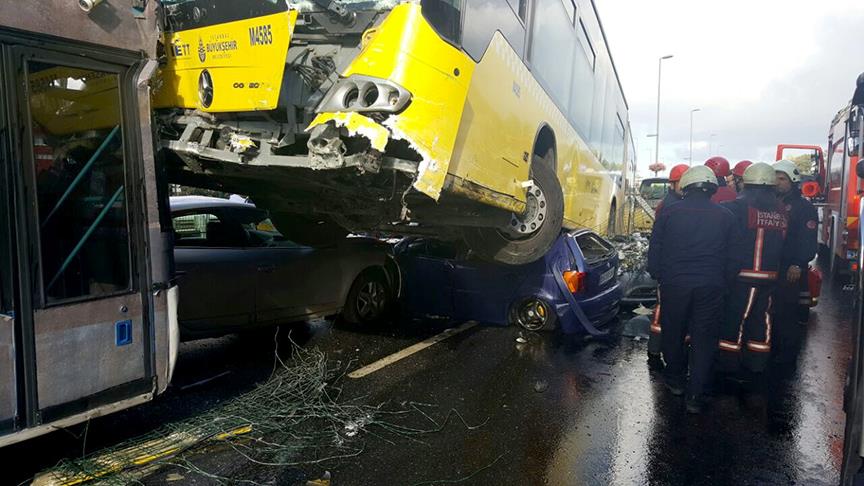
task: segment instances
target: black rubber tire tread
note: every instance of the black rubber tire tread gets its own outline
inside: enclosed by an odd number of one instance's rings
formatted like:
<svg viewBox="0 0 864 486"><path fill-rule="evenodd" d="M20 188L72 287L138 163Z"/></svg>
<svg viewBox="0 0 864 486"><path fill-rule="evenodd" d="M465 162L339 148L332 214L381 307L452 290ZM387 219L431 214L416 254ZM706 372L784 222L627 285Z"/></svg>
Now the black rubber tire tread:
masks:
<svg viewBox="0 0 864 486"><path fill-rule="evenodd" d="M607 223L606 236L614 236L617 232L617 226L618 221L617 216L617 207L615 202L612 202L610 206L609 219Z"/></svg>
<svg viewBox="0 0 864 486"><path fill-rule="evenodd" d="M383 321L390 313L393 307L394 302L392 290L385 275L383 268L367 268L360 273L353 283L347 297L342 313L342 318L349 323L359 325L368 325L377 324ZM375 280L381 283L387 294L387 302L379 315L372 319L365 319L359 315L357 307L357 298L363 286L371 280Z"/></svg>
<svg viewBox="0 0 864 486"><path fill-rule="evenodd" d="M557 329L558 323L558 317L555 311L549 303L542 299L536 299L543 302L547 308L548 318L541 328L534 330L527 329L520 324L517 316L518 312L518 308L530 298L523 298L516 302L512 307L509 313L509 323L514 326L526 331L531 332L549 331Z"/></svg>
<svg viewBox="0 0 864 486"><path fill-rule="evenodd" d="M530 263L543 257L548 251L559 236L563 223L564 201L562 189L555 173L551 166L551 161L546 159L554 156L551 150L544 159L535 155L533 161L531 169L531 176L535 183L539 185L545 194L548 208L546 220L538 232L523 240L514 240L506 238L496 228L469 228L464 231L464 236L467 244L482 258L496 262L511 265L518 265Z"/></svg>

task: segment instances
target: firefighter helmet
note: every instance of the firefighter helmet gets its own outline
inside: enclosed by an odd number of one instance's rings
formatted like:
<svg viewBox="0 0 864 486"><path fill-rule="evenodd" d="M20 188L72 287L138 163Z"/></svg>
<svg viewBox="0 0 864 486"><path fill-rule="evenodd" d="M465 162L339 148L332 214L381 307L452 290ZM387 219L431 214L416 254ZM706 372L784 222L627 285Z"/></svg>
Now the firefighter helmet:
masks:
<svg viewBox="0 0 864 486"><path fill-rule="evenodd" d="M736 164L732 170L732 175L743 178L743 175L746 169L754 163L748 160L742 160Z"/></svg>
<svg viewBox="0 0 864 486"><path fill-rule="evenodd" d="M675 182L680 181L683 175L690 167L686 164L678 164L670 169L669 180L671 182Z"/></svg>
<svg viewBox="0 0 864 486"><path fill-rule="evenodd" d="M790 160L784 159L774 163L774 169L778 172L782 172L788 176L792 183L796 184L801 182L801 174L796 164Z"/></svg>
<svg viewBox="0 0 864 486"><path fill-rule="evenodd" d="M765 186L776 186L776 170L769 164L760 162L752 165L744 171L743 179L744 185Z"/></svg>
<svg viewBox="0 0 864 486"><path fill-rule="evenodd" d="M695 166L688 169L682 176L680 182L681 187L686 191L689 189L706 189L712 191L717 190L717 179L715 173L709 168L705 166Z"/></svg>
<svg viewBox="0 0 864 486"><path fill-rule="evenodd" d="M717 177L725 177L730 175L730 165L727 159L723 157L716 156L710 158L706 161L704 165L712 170Z"/></svg>

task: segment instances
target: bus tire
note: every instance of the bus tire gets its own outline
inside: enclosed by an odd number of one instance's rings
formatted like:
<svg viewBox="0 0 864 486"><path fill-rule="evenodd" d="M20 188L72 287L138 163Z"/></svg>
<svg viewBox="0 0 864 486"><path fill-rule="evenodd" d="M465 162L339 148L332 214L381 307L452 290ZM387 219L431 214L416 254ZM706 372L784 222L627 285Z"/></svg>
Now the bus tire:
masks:
<svg viewBox="0 0 864 486"><path fill-rule="evenodd" d="M610 208L609 217L607 224L606 236L613 236L617 234L617 210L616 201L612 201Z"/></svg>
<svg viewBox="0 0 864 486"><path fill-rule="evenodd" d="M510 265L518 265L530 263L539 259L545 255L559 236L563 222L564 202L562 189L555 173L551 166L546 160L535 155L531 169L531 177L542 198L529 196L529 207L528 212L532 212L530 199L541 200L546 210L538 229L527 235L515 235L506 228L470 228L465 230L464 235L466 242L472 250L485 259Z"/></svg>

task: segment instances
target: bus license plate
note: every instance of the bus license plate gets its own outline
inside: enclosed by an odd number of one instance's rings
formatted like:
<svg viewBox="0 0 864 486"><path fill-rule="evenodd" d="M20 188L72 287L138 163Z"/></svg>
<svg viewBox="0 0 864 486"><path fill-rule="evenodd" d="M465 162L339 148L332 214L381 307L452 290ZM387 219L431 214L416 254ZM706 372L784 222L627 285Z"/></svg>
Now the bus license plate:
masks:
<svg viewBox="0 0 864 486"><path fill-rule="evenodd" d="M610 280L615 276L615 268L613 267L607 271L602 274L601 273L599 285L602 285L606 283Z"/></svg>

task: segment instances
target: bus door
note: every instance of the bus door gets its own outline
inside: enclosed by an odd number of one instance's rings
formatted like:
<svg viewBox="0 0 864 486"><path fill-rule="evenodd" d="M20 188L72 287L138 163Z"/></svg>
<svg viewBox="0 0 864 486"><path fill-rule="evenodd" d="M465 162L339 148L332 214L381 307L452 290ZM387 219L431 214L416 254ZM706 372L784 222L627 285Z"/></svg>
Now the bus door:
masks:
<svg viewBox="0 0 864 486"><path fill-rule="evenodd" d="M97 52L86 58L40 49L0 44L5 59L6 112L14 133L3 168L11 183L3 188L3 197L14 191L10 235L14 235L18 306L14 321L15 399L16 429L62 420L106 404L138 399L153 392L151 319L148 289L142 187L143 172L137 146L137 116L132 67L134 59L125 65L117 55L107 54L103 63ZM8 322L0 315L0 340L9 341ZM0 421L11 412L0 402ZM0 362L0 380L9 379L1 375L8 368ZM9 393L0 381L0 395Z"/></svg>

